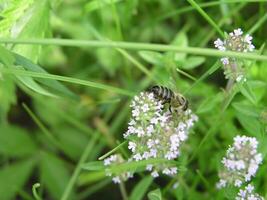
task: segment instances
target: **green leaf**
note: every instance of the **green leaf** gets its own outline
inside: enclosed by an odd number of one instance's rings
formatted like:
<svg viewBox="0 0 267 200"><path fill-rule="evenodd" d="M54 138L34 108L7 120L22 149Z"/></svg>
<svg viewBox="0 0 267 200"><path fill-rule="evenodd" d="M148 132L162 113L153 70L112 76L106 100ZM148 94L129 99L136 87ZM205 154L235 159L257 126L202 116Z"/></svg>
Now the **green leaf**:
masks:
<svg viewBox="0 0 267 200"><path fill-rule="evenodd" d="M152 182L153 178L150 176L146 176L148 177L143 177L141 181L137 184L131 193L130 198L129 196L129 200L142 200L144 196Z"/></svg>
<svg viewBox="0 0 267 200"><path fill-rule="evenodd" d="M35 78L35 80L41 83L46 86L53 91L58 95L60 95L68 97L75 99L79 99L79 97L72 92L59 82L55 80L41 79ZM38 65L33 63L32 61L26 58L25 57L14 53L15 60L16 58L15 64L21 66L28 71L37 72L41 73L48 74L48 72ZM17 75L18 76L21 78L21 76ZM33 78L27 77L31 79Z"/></svg>
<svg viewBox="0 0 267 200"><path fill-rule="evenodd" d="M32 90L40 94L47 96L55 97L57 96L49 92L42 87L37 83L30 77L23 76L17 75L16 76L19 80L20 81L26 86ZM19 66L16 67L21 70L26 71L25 69Z"/></svg>
<svg viewBox="0 0 267 200"><path fill-rule="evenodd" d="M25 185L25 184L29 178L35 162L32 160L28 160L26 161L22 161L14 163L3 168L1 168L0 173L0 191L1 199L5 200L14 199L18 191L22 189L23 185Z"/></svg>
<svg viewBox="0 0 267 200"><path fill-rule="evenodd" d="M103 161L91 161L93 162L89 162L83 165L82 168L90 171L96 171L105 169L105 167L103 163Z"/></svg>
<svg viewBox="0 0 267 200"><path fill-rule="evenodd" d="M44 38L46 32L48 28L49 14L49 5L48 0L37 0L32 6L31 8L27 10L17 23L15 24L13 29L17 32L18 32L15 37L22 39L27 38ZM24 45L18 44L13 47L13 51L26 57L36 62L39 55L41 49L41 45Z"/></svg>
<svg viewBox="0 0 267 200"><path fill-rule="evenodd" d="M200 104L196 112L197 113L199 114L208 112L215 108L219 104L222 99L222 97L221 93L219 93L215 96L209 97L203 100Z"/></svg>
<svg viewBox="0 0 267 200"><path fill-rule="evenodd" d="M250 82L246 82L242 84L238 84L239 87L241 92L243 95L245 97L251 102L254 104L258 103L257 102L255 95L252 89L251 84Z"/></svg>
<svg viewBox="0 0 267 200"><path fill-rule="evenodd" d="M32 154L36 151L37 147L36 145L30 136L30 133L23 129L15 126L1 125L0 126L0 153L5 155L9 157L17 157L26 156Z"/></svg>
<svg viewBox="0 0 267 200"><path fill-rule="evenodd" d="M246 131L247 132L251 134L253 136L258 136L262 134L261 132L262 130L261 124L257 118L249 116L247 116L242 113L237 113L237 116L238 120Z"/></svg>
<svg viewBox="0 0 267 200"><path fill-rule="evenodd" d="M148 193L148 199L151 200L162 200L161 190L159 189L155 189L157 190L154 190Z"/></svg>
<svg viewBox="0 0 267 200"><path fill-rule="evenodd" d="M78 160L80 156L83 153L84 149L86 146L88 139L85 134L82 133L73 128L70 127L66 125L64 126L58 126L51 132L54 132L56 135L62 147L66 153L74 160Z"/></svg>
<svg viewBox="0 0 267 200"><path fill-rule="evenodd" d="M184 31L180 31L175 37L171 44L179 47L187 47L188 45L188 39L186 33ZM174 53L174 60L179 63L179 62L183 62L186 57L186 53Z"/></svg>
<svg viewBox="0 0 267 200"><path fill-rule="evenodd" d="M205 62L205 57L199 56L190 56L192 57L188 57L185 61L181 67L181 68L189 70L190 69L191 69L195 68L199 66Z"/></svg>
<svg viewBox="0 0 267 200"><path fill-rule="evenodd" d="M152 51L138 51L138 54L146 61L151 64L158 65L162 65L163 63L163 55L161 53Z"/></svg>
<svg viewBox="0 0 267 200"><path fill-rule="evenodd" d="M0 34L1 37L9 37L11 32L12 34L12 36L15 37L14 32L17 32L13 30L18 30L16 24L19 19L21 19L27 9L33 4L34 0L21 0L17 1L6 1L10 3L7 3L4 5L6 6L0 7L5 9L1 10L1 16L0 25L1 29Z"/></svg>
<svg viewBox="0 0 267 200"><path fill-rule="evenodd" d="M61 196L70 178L70 174L67 169L67 167L63 161L56 156L52 154L46 152L42 152L41 157L40 167L41 173L41 179L44 182L40 184L44 184L49 193L53 198L51 199L60 199ZM74 198L69 198L72 199L76 199Z"/></svg>
<svg viewBox="0 0 267 200"><path fill-rule="evenodd" d="M93 11L109 5L112 4L122 1L123 0L100 0L102 1L97 0L93 0L89 2L85 5L85 11L87 12L91 12Z"/></svg>
<svg viewBox="0 0 267 200"><path fill-rule="evenodd" d="M260 115L261 109L259 109L253 105L249 105L248 103L240 102L234 102L236 103L232 103L232 105L234 108L234 109L243 114L247 116L258 118Z"/></svg>
<svg viewBox="0 0 267 200"><path fill-rule="evenodd" d="M10 67L12 66L15 60L15 59L11 52L9 51L1 45L0 46L0 62L2 62L5 66Z"/></svg>
<svg viewBox="0 0 267 200"><path fill-rule="evenodd" d="M12 104L14 104L16 101L16 94L15 85L11 75L5 74L4 75L3 73L2 78L0 78L0 103L1 101L0 108L0 121L6 121L7 117L7 114Z"/></svg>

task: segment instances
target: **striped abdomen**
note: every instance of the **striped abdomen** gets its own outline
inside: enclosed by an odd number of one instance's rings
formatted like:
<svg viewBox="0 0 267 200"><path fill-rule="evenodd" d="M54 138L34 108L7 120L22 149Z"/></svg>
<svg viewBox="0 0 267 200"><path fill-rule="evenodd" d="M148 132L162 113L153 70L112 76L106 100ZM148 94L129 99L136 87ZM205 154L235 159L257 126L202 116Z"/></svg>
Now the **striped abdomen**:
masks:
<svg viewBox="0 0 267 200"><path fill-rule="evenodd" d="M150 88L149 91L153 93L156 97L164 101L164 103L170 103L171 100L174 96L174 94L172 90L166 87L162 86L154 86Z"/></svg>

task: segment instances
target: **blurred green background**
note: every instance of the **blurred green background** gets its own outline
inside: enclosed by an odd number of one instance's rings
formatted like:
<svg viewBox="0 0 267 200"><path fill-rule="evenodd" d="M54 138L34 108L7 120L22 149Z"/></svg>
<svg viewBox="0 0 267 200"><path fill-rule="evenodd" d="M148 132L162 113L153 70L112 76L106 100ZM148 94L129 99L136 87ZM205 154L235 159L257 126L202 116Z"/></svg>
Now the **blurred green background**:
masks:
<svg viewBox="0 0 267 200"><path fill-rule="evenodd" d="M164 199L231 199L232 189L218 192L215 187L220 161L235 135L242 134L257 137L260 142L260 152L266 155L267 95L267 74L266 61L246 60L248 88L228 94L223 89L227 83L217 57L195 55L183 52L164 52L137 50L127 50L119 48L99 48L81 44L76 40L120 41L167 44L183 48L189 47L213 48L213 41L220 36L214 27L188 1L156 0L50 0L0 0L0 38L9 38L24 40L51 38L62 38L74 40L74 45L66 46L64 42L54 45L4 44L1 39L0 58L0 190L0 199L33 199L32 186L36 183L42 184L37 190L41 199L122 199L119 186L114 184L102 172L81 170L82 163L96 160L102 155L115 147L123 140L122 135L127 128L127 123L130 116L130 103L132 96L152 85L164 85L182 93L189 99L191 108L200 118L186 145L179 161L180 168L184 168L174 179L163 177L153 180L144 173L139 174L125 184L129 199L147 199L146 193L159 187ZM266 1L228 1L224 0L214 1L197 1L197 3L224 33L240 27L243 31L251 33L258 54L265 54L267 7ZM263 196L267 196L267 166L264 160L254 180L258 192ZM179 186L173 190L172 186L178 180Z"/></svg>

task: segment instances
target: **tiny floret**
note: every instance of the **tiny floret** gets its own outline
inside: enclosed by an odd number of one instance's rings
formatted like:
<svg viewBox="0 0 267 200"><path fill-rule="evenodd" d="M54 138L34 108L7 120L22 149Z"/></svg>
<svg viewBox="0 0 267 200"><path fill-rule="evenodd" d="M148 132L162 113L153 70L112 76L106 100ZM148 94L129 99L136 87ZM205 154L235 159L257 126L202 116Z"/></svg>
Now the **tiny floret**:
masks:
<svg viewBox="0 0 267 200"><path fill-rule="evenodd" d="M184 112L178 114L176 113L171 113L167 107L165 108L163 103L157 98L155 98L153 93L147 92L143 92L134 98L132 104L132 117L129 124L128 129L124 135L124 137L128 142L128 148L132 153L131 159L137 162L137 161L153 159L166 159L166 162L159 164L150 164L146 166L146 170L150 172L152 177L158 177L160 173L171 176L175 175L178 171L176 166L170 161L179 158L181 145L186 141L190 130L198 119L198 118L189 108Z"/></svg>
<svg viewBox="0 0 267 200"><path fill-rule="evenodd" d="M109 167L115 167L120 164L124 163L125 161L120 154L114 154L104 160L104 165L107 166L105 172L107 176L112 176L112 181L117 184L127 180L130 178L132 178L132 173L128 171L126 171L115 173L112 172Z"/></svg>
<svg viewBox="0 0 267 200"><path fill-rule="evenodd" d="M251 178L255 176L259 166L262 162L262 154L257 152L258 143L257 139L253 137L241 136L237 135L234 139L234 144L228 148L226 155L222 160L223 168L219 174L220 180L217 184L217 187L220 188L225 187L232 184L236 187L241 187L243 183L247 182L251 180Z"/></svg>
<svg viewBox="0 0 267 200"><path fill-rule="evenodd" d="M225 51L248 52L252 52L255 48L256 47L252 44L252 40L253 38L249 34L243 35L243 31L240 28L236 29L227 35L225 40L221 40L220 38L214 41L215 48L216 48L221 51ZM236 81L237 82L245 82L246 80L244 66L243 68L244 63L240 62L237 58L231 57L225 57L220 60L223 66L226 79L231 79Z"/></svg>
<svg viewBox="0 0 267 200"><path fill-rule="evenodd" d="M254 186L250 184L248 184L244 189L240 189L235 199L236 200L264 200L264 198L254 191Z"/></svg>

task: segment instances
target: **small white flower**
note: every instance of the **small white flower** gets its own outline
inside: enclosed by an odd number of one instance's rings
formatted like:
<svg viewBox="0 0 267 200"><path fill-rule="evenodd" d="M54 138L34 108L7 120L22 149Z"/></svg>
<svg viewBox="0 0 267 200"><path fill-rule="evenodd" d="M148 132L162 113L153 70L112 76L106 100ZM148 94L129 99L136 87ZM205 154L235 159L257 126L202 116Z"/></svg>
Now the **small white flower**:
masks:
<svg viewBox="0 0 267 200"><path fill-rule="evenodd" d="M241 82L244 78L244 76L243 75L239 75L236 79L237 82Z"/></svg>
<svg viewBox="0 0 267 200"><path fill-rule="evenodd" d="M246 190L243 190L241 188L238 194L240 197L245 198L246 196Z"/></svg>
<svg viewBox="0 0 267 200"><path fill-rule="evenodd" d="M150 153L146 151L143 153L142 159L143 158L147 160L150 156Z"/></svg>
<svg viewBox="0 0 267 200"><path fill-rule="evenodd" d="M264 200L264 198L260 196L260 195L255 192L254 191L254 185L253 187L250 183L248 186L246 186L244 190L242 189L240 189L235 199L238 200Z"/></svg>
<svg viewBox="0 0 267 200"><path fill-rule="evenodd" d="M135 120L131 120L128 124L130 126L132 126L136 124Z"/></svg>
<svg viewBox="0 0 267 200"><path fill-rule="evenodd" d="M136 109L132 111L132 115L135 117L138 117L140 113L138 109Z"/></svg>
<svg viewBox="0 0 267 200"><path fill-rule="evenodd" d="M144 104L142 107L143 112L147 112L149 109L149 108L148 104Z"/></svg>
<svg viewBox="0 0 267 200"><path fill-rule="evenodd" d="M152 118L150 122L153 124L157 124L159 119L155 117L153 118Z"/></svg>
<svg viewBox="0 0 267 200"><path fill-rule="evenodd" d="M226 187L227 181L222 179L220 179L218 183L216 185L217 189L220 189Z"/></svg>
<svg viewBox="0 0 267 200"><path fill-rule="evenodd" d="M121 181L119 177L120 176L115 176L117 177L113 177L112 180L114 183L121 183Z"/></svg>
<svg viewBox="0 0 267 200"><path fill-rule="evenodd" d="M246 187L246 190L249 192L247 193L252 193L254 189L254 186L250 184L249 183Z"/></svg>
<svg viewBox="0 0 267 200"><path fill-rule="evenodd" d="M136 144L134 142L130 141L128 146L128 150L129 149L133 152L135 152L136 148Z"/></svg>
<svg viewBox="0 0 267 200"><path fill-rule="evenodd" d="M224 44L222 40L218 38L218 39L214 41L214 44L216 48L222 47Z"/></svg>
<svg viewBox="0 0 267 200"><path fill-rule="evenodd" d="M252 51L256 48L255 47L252 43L252 38L249 34L243 35L243 31L240 28L236 29L227 36L225 40L217 39L214 43L216 48L222 51L230 51L245 52ZM237 82L245 82L246 80L245 76L243 75L239 75L241 74L245 71L243 67L243 62L239 62L239 58L230 58L224 57L220 59L220 60L223 66L226 79L231 79Z"/></svg>
<svg viewBox="0 0 267 200"><path fill-rule="evenodd" d="M225 57L220 59L222 60L221 61L223 65L228 65L229 63L229 58Z"/></svg>
<svg viewBox="0 0 267 200"><path fill-rule="evenodd" d="M148 171L152 171L153 165L149 164L146 166L146 170Z"/></svg>
<svg viewBox="0 0 267 200"><path fill-rule="evenodd" d="M236 187L240 187L242 185L242 181L237 179L237 181L236 179L234 184Z"/></svg>
<svg viewBox="0 0 267 200"><path fill-rule="evenodd" d="M155 149L150 149L150 157L156 158L157 156L157 150Z"/></svg>
<svg viewBox="0 0 267 200"><path fill-rule="evenodd" d="M257 149L258 143L257 139L253 137L241 136L240 137L239 135L234 138L234 142L232 146L230 146L225 157L221 160L224 166L222 173L220 173L220 178L226 181L227 183L232 184L237 187L239 187L245 182L251 181L251 177L255 176L256 173L258 169L259 165L262 161L262 157L260 153L257 153Z"/></svg>
<svg viewBox="0 0 267 200"><path fill-rule="evenodd" d="M178 171L177 167L174 167L170 168L170 170L172 175L177 174L177 169Z"/></svg>
<svg viewBox="0 0 267 200"><path fill-rule="evenodd" d="M235 36L240 36L244 33L243 32L240 28L236 29L234 31Z"/></svg>
<svg viewBox="0 0 267 200"><path fill-rule="evenodd" d="M154 127L151 125L150 124L147 128L147 135L150 136L151 136L154 131Z"/></svg>
<svg viewBox="0 0 267 200"><path fill-rule="evenodd" d="M151 174L151 176L155 178L159 176L158 172L157 171L153 171Z"/></svg>
<svg viewBox="0 0 267 200"><path fill-rule="evenodd" d="M138 154L133 155L133 159L136 161L142 160L142 155L141 157L140 153L136 153Z"/></svg>
<svg viewBox="0 0 267 200"><path fill-rule="evenodd" d="M252 44L251 43L248 47L248 50L252 52L255 48L256 47Z"/></svg>
<svg viewBox="0 0 267 200"><path fill-rule="evenodd" d="M164 174L168 175L172 172L167 168L166 168L161 172Z"/></svg>
<svg viewBox="0 0 267 200"><path fill-rule="evenodd" d="M252 36L251 36L248 34L246 34L244 38L244 42L249 43L247 44L251 44L252 38L253 40Z"/></svg>

